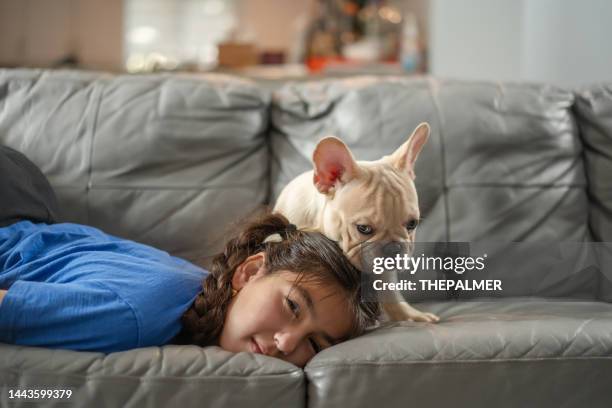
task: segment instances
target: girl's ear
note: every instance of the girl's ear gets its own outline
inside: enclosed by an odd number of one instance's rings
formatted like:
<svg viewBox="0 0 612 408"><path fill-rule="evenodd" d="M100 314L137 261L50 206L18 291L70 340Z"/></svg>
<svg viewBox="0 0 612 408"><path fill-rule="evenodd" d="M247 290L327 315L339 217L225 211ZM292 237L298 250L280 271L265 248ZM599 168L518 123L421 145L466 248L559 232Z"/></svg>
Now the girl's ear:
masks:
<svg viewBox="0 0 612 408"><path fill-rule="evenodd" d="M258 279L266 274L265 265L265 255L263 251L250 256L236 268L232 277L232 288L238 291L242 289L249 281Z"/></svg>

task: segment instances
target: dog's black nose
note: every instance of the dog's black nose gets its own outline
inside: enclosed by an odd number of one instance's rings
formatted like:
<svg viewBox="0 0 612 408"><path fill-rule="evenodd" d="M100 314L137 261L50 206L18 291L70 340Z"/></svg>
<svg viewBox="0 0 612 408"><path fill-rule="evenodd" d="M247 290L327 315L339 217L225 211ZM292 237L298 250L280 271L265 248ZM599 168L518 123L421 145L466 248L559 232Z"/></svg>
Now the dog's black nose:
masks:
<svg viewBox="0 0 612 408"><path fill-rule="evenodd" d="M395 242L390 242L384 245L382 249L383 255L386 257L392 257L398 254L401 254L405 252L406 246L401 242L397 242L393 241Z"/></svg>

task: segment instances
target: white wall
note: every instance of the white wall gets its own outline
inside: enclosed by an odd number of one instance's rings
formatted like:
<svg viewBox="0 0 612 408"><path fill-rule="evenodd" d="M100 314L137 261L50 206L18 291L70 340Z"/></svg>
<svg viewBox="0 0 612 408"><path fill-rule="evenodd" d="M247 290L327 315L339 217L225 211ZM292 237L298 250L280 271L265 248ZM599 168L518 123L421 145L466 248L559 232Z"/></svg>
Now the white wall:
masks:
<svg viewBox="0 0 612 408"><path fill-rule="evenodd" d="M612 1L604 0L443 0L431 0L430 15L430 65L432 74L444 77L472 79L546 82L570 86L601 81L612 80Z"/></svg>
<svg viewBox="0 0 612 408"><path fill-rule="evenodd" d="M487 79L491 78L508 79L515 77L520 70L521 18L521 7L516 5L522 0L433 0L430 6L429 39L430 70L433 74L448 77L458 77L468 79Z"/></svg>
<svg viewBox="0 0 612 408"><path fill-rule="evenodd" d="M531 0L525 10L525 34L523 46L523 74L526 78L536 81L546 81L565 84L578 84L612 80L612 0L585 0L581 1L563 0Z"/></svg>

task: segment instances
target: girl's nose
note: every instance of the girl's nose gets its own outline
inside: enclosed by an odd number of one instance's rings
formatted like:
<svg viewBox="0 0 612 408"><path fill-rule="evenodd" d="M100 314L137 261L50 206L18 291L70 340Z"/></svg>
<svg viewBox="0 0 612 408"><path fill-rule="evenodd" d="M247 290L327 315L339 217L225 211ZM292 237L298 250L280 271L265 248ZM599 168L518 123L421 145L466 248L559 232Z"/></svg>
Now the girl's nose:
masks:
<svg viewBox="0 0 612 408"><path fill-rule="evenodd" d="M292 353L298 346L302 340L303 336L300 331L294 328L295 329L282 331L277 332L274 336L274 341L277 348L283 355L287 355Z"/></svg>

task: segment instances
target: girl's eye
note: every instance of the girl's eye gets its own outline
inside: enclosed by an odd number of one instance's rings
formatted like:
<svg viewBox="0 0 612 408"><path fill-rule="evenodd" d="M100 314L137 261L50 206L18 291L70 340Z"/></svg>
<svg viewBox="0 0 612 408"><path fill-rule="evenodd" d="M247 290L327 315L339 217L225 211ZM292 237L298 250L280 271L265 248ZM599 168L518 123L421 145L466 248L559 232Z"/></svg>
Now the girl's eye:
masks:
<svg viewBox="0 0 612 408"><path fill-rule="evenodd" d="M419 223L418 219L413 219L406 224L406 228L408 231L412 231L416 229Z"/></svg>
<svg viewBox="0 0 612 408"><path fill-rule="evenodd" d="M315 353L315 354L320 352L322 348L320 347L316 341L311 338L309 338L309 341Z"/></svg>
<svg viewBox="0 0 612 408"><path fill-rule="evenodd" d="M286 301L289 308L294 316L297 317L299 314L299 307L298 303L292 300L288 297L286 297Z"/></svg>
<svg viewBox="0 0 612 408"><path fill-rule="evenodd" d="M359 233L363 234L364 235L371 235L373 232L373 228L370 226L369 225L357 224L356 227Z"/></svg>

